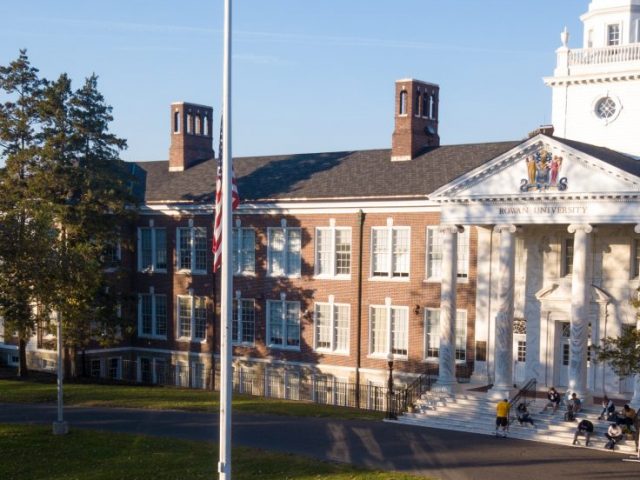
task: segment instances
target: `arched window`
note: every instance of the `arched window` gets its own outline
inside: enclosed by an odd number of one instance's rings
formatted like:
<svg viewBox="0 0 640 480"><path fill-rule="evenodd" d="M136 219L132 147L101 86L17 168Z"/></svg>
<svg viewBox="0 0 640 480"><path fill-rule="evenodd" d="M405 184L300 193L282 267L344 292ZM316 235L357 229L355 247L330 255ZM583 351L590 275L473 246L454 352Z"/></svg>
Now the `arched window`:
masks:
<svg viewBox="0 0 640 480"><path fill-rule="evenodd" d="M200 114L196 114L195 117L195 124L194 133L197 134L201 134L201 118Z"/></svg>
<svg viewBox="0 0 640 480"><path fill-rule="evenodd" d="M430 101L429 114L429 118L434 119L436 115L435 108L435 95L430 95Z"/></svg>
<svg viewBox="0 0 640 480"><path fill-rule="evenodd" d="M193 133L193 117L191 113L187 113L186 128L186 133L190 134Z"/></svg>
<svg viewBox="0 0 640 480"><path fill-rule="evenodd" d="M431 97L426 91L422 98L422 113L421 111L422 117L430 118L430 97Z"/></svg>
<svg viewBox="0 0 640 480"><path fill-rule="evenodd" d="M205 135L210 136L209 129L209 123L208 116L204 114L203 119L202 130L202 134Z"/></svg>
<svg viewBox="0 0 640 480"><path fill-rule="evenodd" d="M174 129L174 133L179 133L180 131L180 113L181 112L177 111L175 112L174 113L173 123Z"/></svg>
<svg viewBox="0 0 640 480"><path fill-rule="evenodd" d="M415 98L414 107L414 115L416 116L420 116L420 109L423 97L421 92L418 92Z"/></svg>
<svg viewBox="0 0 640 480"><path fill-rule="evenodd" d="M407 111L407 92L403 90L400 94L399 109L399 114L402 115L406 115Z"/></svg>

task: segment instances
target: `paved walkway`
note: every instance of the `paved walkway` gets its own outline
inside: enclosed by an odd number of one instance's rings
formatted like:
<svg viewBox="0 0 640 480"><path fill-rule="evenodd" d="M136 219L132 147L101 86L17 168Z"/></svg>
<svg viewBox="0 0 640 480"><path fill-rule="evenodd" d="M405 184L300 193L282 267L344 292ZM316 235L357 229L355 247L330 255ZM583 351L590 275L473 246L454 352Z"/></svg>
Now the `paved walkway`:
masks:
<svg viewBox="0 0 640 480"><path fill-rule="evenodd" d="M234 444L312 456L320 459L351 463L377 469L403 471L445 480L541 480L573 479L588 480L605 479L610 480L640 478L640 464L622 462L623 455L572 447L565 447L508 439L369 421L359 421L238 414L233 419L233 438ZM72 428L82 428L218 442L218 417L212 414L169 411L67 407L65 415ZM22 405L0 404L0 423L49 423L54 420L56 410L54 405Z"/></svg>

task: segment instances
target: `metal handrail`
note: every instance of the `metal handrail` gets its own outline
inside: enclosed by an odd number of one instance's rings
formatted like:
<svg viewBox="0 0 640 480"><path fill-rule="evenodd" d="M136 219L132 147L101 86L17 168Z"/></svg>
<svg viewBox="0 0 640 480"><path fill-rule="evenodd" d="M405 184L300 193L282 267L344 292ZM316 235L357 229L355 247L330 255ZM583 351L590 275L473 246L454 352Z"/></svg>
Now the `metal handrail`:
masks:
<svg viewBox="0 0 640 480"><path fill-rule="evenodd" d="M427 373L428 374L422 374L413 382L405 388L394 393L389 403L389 413L398 416L408 411L409 405L413 405L420 396L431 389L432 383L431 374Z"/></svg>

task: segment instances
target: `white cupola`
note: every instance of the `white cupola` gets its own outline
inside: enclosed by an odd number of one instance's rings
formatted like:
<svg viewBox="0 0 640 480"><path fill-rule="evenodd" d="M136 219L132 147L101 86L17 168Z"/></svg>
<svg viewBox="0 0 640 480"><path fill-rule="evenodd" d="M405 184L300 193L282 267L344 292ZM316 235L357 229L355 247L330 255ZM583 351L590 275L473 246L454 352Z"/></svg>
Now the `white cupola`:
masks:
<svg viewBox="0 0 640 480"><path fill-rule="evenodd" d="M620 45L626 45L640 42L640 0L592 0L588 12L581 16L584 27L584 33L583 48L597 48Z"/></svg>
<svg viewBox="0 0 640 480"><path fill-rule="evenodd" d="M546 85L552 87L552 120L556 136L605 147L640 158L640 137L636 134L640 119L640 0L592 0L586 13L581 16L584 28L582 48L572 50L569 46L569 32L565 29L560 36L561 45L557 52L557 65L553 76L544 79Z"/></svg>

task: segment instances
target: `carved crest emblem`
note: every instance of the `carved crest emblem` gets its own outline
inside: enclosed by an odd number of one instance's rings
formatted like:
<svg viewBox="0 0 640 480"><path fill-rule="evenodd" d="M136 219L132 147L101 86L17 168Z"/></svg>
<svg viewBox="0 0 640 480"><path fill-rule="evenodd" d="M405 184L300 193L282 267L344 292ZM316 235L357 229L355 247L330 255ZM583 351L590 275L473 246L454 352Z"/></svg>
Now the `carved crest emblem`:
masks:
<svg viewBox="0 0 640 480"><path fill-rule="evenodd" d="M520 191L527 192L532 190L543 191L554 189L560 191L566 191L568 184L568 178L560 176L562 168L563 158L557 155L553 155L544 149L526 157L527 178L521 180Z"/></svg>

